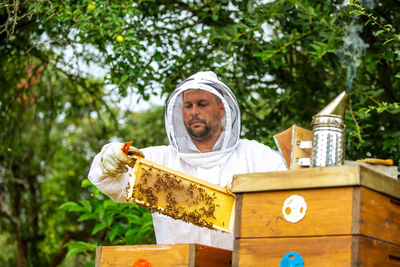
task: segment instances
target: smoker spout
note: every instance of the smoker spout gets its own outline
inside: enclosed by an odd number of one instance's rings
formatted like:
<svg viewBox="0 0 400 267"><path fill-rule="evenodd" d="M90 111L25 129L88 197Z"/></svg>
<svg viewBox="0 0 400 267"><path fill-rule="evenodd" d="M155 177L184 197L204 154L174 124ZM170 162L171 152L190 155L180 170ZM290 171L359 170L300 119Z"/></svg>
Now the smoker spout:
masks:
<svg viewBox="0 0 400 267"><path fill-rule="evenodd" d="M344 91L333 100L323 109L315 116L326 115L338 115L344 118L345 111L347 102L347 99L348 95L346 91Z"/></svg>
<svg viewBox="0 0 400 267"><path fill-rule="evenodd" d="M344 141L345 135L344 131L345 127L344 120L347 96L347 92L345 90L332 101L322 110L318 114L314 116L312 121L313 133L312 165L314 167L321 167L342 165L344 161Z"/></svg>

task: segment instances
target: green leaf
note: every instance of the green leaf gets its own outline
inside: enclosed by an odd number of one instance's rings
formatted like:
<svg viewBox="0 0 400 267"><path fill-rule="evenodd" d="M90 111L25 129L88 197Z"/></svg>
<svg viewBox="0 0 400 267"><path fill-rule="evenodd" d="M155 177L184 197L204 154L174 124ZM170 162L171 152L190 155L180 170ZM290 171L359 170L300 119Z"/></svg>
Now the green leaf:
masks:
<svg viewBox="0 0 400 267"><path fill-rule="evenodd" d="M90 202L91 201L86 200L81 202L84 207L85 207L88 212L92 212L92 206Z"/></svg>
<svg viewBox="0 0 400 267"><path fill-rule="evenodd" d="M80 248L72 248L70 249L69 249L66 255L66 259L67 259L72 256L86 251L86 249Z"/></svg>
<svg viewBox="0 0 400 267"><path fill-rule="evenodd" d="M66 202L59 206L58 209L61 210L74 211L85 212L86 210L82 205L81 207L78 203L72 202Z"/></svg>
<svg viewBox="0 0 400 267"><path fill-rule="evenodd" d="M93 235L105 228L108 226L102 223L100 223L98 224L93 228L92 233Z"/></svg>
<svg viewBox="0 0 400 267"><path fill-rule="evenodd" d="M384 30L378 30L375 34L375 36L377 36L386 31Z"/></svg>
<svg viewBox="0 0 400 267"><path fill-rule="evenodd" d="M131 229L125 232L125 236L128 237L132 236L137 235L138 229L136 228L132 228L134 229Z"/></svg>
<svg viewBox="0 0 400 267"><path fill-rule="evenodd" d="M79 222L92 219L98 219L98 218L95 214L87 213L86 214L82 214L78 219L78 223Z"/></svg>
<svg viewBox="0 0 400 267"><path fill-rule="evenodd" d="M118 234L118 230L116 229L112 229L109 234L108 237L110 241L113 241Z"/></svg>
<svg viewBox="0 0 400 267"><path fill-rule="evenodd" d="M97 243L92 243L80 241L70 241L64 245L64 247L75 248L80 248L91 251L95 250L97 246Z"/></svg>
<svg viewBox="0 0 400 267"><path fill-rule="evenodd" d="M105 222L107 226L111 226L111 225L113 221L113 216L110 215L105 217Z"/></svg>
<svg viewBox="0 0 400 267"><path fill-rule="evenodd" d="M383 45L385 45L390 42L394 40L394 38L392 38L388 40L383 43Z"/></svg>
<svg viewBox="0 0 400 267"><path fill-rule="evenodd" d="M400 72L398 72L395 76L395 78L400 78Z"/></svg>
<svg viewBox="0 0 400 267"><path fill-rule="evenodd" d="M102 220L104 217L104 208L102 204L103 203L99 203L99 204L95 211L95 214L97 214L99 219Z"/></svg>
<svg viewBox="0 0 400 267"><path fill-rule="evenodd" d="M109 199L106 199L103 203L104 208L106 209L110 207L116 207L118 204L115 202Z"/></svg>
<svg viewBox="0 0 400 267"><path fill-rule="evenodd" d="M81 188L85 188L92 185L92 184L89 179L84 179L81 184Z"/></svg>

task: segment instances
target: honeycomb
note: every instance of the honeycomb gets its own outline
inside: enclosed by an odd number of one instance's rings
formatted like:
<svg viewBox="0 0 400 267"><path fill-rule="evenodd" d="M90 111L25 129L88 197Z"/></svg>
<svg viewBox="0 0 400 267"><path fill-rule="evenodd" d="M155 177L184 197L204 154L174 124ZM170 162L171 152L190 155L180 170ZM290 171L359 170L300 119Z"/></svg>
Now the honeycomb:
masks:
<svg viewBox="0 0 400 267"><path fill-rule="evenodd" d="M132 156L134 164L129 173L129 181L126 193L126 200L130 202L146 208L154 212L158 212L168 216L174 219L180 220L211 229L231 233L233 229L235 195L230 192L224 187L212 184L189 175L169 168L137 156Z"/></svg>

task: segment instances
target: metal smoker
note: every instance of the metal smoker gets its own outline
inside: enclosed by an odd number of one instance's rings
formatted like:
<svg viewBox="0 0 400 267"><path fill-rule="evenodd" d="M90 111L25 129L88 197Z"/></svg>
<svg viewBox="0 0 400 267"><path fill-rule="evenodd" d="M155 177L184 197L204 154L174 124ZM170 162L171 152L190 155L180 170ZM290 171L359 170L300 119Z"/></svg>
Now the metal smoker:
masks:
<svg viewBox="0 0 400 267"><path fill-rule="evenodd" d="M344 117L347 99L347 94L345 90L339 95L322 110L317 115L313 116L312 125L313 132L312 149L312 167L319 167L343 165L345 152L344 149L345 138L344 129L345 131Z"/></svg>

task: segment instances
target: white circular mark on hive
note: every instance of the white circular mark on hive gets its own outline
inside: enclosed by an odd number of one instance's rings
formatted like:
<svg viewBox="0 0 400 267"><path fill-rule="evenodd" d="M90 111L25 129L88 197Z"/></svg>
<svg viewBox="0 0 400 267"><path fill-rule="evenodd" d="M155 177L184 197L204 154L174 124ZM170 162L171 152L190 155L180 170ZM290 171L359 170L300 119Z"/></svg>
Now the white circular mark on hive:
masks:
<svg viewBox="0 0 400 267"><path fill-rule="evenodd" d="M306 213L307 208L307 204L303 197L302 197L298 195L292 195L286 199L284 203L282 208L282 212L284 216L285 219L290 222L295 223L303 219Z"/></svg>

